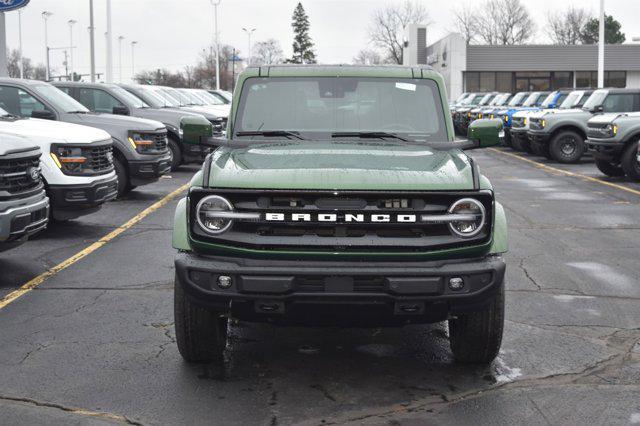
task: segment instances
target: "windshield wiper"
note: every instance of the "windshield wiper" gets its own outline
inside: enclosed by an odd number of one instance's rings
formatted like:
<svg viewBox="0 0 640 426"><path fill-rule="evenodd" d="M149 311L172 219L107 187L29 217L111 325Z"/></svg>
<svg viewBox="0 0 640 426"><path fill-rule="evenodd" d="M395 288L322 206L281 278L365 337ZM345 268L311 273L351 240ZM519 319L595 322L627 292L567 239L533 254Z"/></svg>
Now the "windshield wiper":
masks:
<svg viewBox="0 0 640 426"><path fill-rule="evenodd" d="M294 131L280 130L268 130L264 131L245 131L237 132L236 136L254 136L277 137L292 137L297 139L304 140L304 137L300 136L299 132Z"/></svg>
<svg viewBox="0 0 640 426"><path fill-rule="evenodd" d="M398 135L398 134L386 132L378 131L366 131L364 132L335 132L331 134L332 138L348 137L371 138L378 139L382 139L389 138L396 139L407 142L410 142L410 140Z"/></svg>

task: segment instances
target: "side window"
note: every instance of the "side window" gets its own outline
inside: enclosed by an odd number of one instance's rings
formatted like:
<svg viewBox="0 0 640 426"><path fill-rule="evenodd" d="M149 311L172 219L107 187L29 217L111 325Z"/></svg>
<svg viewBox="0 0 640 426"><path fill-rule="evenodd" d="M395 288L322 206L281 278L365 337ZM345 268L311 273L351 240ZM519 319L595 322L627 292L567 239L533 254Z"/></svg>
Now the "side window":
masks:
<svg viewBox="0 0 640 426"><path fill-rule="evenodd" d="M634 94L609 94L606 98L603 105L604 112L629 112L634 111Z"/></svg>
<svg viewBox="0 0 640 426"><path fill-rule="evenodd" d="M79 102L92 111L103 113L112 113L115 106L125 106L110 94L100 89L93 89L81 88L79 92Z"/></svg>
<svg viewBox="0 0 640 426"><path fill-rule="evenodd" d="M16 115L27 117L31 116L32 112L37 110L39 111L47 109L41 102L25 91L16 87L8 86L0 86L0 107L10 113Z"/></svg>
<svg viewBox="0 0 640 426"><path fill-rule="evenodd" d="M62 91L66 94L70 96L71 96L71 88L67 87L64 87L56 86L58 89Z"/></svg>

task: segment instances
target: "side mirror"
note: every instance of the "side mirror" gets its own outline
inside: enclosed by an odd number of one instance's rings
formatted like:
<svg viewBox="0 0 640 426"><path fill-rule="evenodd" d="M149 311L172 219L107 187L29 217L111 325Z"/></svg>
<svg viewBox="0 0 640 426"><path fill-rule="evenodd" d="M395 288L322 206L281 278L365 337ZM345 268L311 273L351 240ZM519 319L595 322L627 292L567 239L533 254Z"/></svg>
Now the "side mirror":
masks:
<svg viewBox="0 0 640 426"><path fill-rule="evenodd" d="M472 143L471 148L485 148L500 145L504 137L504 133L502 120L498 119L478 119L469 125L468 132L468 138Z"/></svg>
<svg viewBox="0 0 640 426"><path fill-rule="evenodd" d="M56 116L54 112L47 110L35 110L31 112L31 117L34 118L50 120L54 120L55 121L57 117Z"/></svg>
<svg viewBox="0 0 640 426"><path fill-rule="evenodd" d="M129 109L126 106L120 105L116 106L114 106L112 110L112 114L117 115L129 115L130 113Z"/></svg>
<svg viewBox="0 0 640 426"><path fill-rule="evenodd" d="M604 108L603 105L599 105L595 107L594 107L592 111L594 113L600 113L604 112Z"/></svg>

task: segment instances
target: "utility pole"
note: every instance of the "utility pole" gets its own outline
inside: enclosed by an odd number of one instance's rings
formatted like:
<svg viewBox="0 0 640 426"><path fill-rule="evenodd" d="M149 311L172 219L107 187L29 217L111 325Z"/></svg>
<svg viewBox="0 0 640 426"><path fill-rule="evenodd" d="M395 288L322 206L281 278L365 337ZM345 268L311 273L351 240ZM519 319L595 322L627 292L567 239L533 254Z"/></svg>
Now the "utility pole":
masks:
<svg viewBox="0 0 640 426"><path fill-rule="evenodd" d="M600 0L599 32L598 57L598 88L604 88L604 58L605 36L605 19L604 4L604 0Z"/></svg>
<svg viewBox="0 0 640 426"><path fill-rule="evenodd" d="M241 29L247 34L248 38L248 45L247 62L247 66L251 65L252 54L251 47L252 49L251 40L252 33L256 31L256 28L249 29L245 28Z"/></svg>
<svg viewBox="0 0 640 426"><path fill-rule="evenodd" d="M119 82L121 83L123 82L122 77L122 41L123 41L125 37L121 35L118 37L119 47Z"/></svg>
<svg viewBox="0 0 640 426"><path fill-rule="evenodd" d="M111 0L106 0L106 23L107 27L106 36L106 70L105 74L107 83L113 83L113 74L112 51L112 33Z"/></svg>
<svg viewBox="0 0 640 426"><path fill-rule="evenodd" d="M50 63L48 39L48 27L47 22L49 17L53 15L53 13L48 11L43 11L41 14L43 18L44 24L45 47L46 61L46 75L45 80L48 81L50 80Z"/></svg>
<svg viewBox="0 0 640 426"><path fill-rule="evenodd" d="M74 47L73 40L73 27L77 22L76 20L70 19L68 22L69 27L70 31L70 42L69 46L70 52L69 69L70 81L74 81L74 72L73 51Z"/></svg>
<svg viewBox="0 0 640 426"><path fill-rule="evenodd" d="M6 46L7 48L6 37L5 12L0 12L0 77L4 77L8 76L7 57Z"/></svg>
<svg viewBox="0 0 640 426"><path fill-rule="evenodd" d="M95 30L94 23L94 15L93 0L89 0L90 6L90 25L89 29L90 37L90 68L91 82L95 83L96 79L95 66L95 38L94 34Z"/></svg>
<svg viewBox="0 0 640 426"><path fill-rule="evenodd" d="M21 10L18 10L18 26L19 48L19 66L20 78L23 79L24 77L24 63L23 58L22 37L21 12Z"/></svg>
<svg viewBox="0 0 640 426"><path fill-rule="evenodd" d="M138 43L137 41L131 41L131 61L132 77L132 81L134 81L135 77L135 60L134 51L135 45L139 44Z"/></svg>
<svg viewBox="0 0 640 426"><path fill-rule="evenodd" d="M220 57L219 38L217 12L218 5L221 3L221 0L210 0L212 5L214 9L214 34L215 56L215 62L216 84L216 90L219 90L220 86Z"/></svg>

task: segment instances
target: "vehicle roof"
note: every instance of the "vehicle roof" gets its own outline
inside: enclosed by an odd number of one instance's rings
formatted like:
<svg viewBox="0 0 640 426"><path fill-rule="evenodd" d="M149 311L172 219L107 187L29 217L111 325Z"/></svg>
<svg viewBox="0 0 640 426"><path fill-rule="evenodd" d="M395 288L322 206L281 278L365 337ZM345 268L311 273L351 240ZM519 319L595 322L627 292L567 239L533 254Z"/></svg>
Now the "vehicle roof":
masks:
<svg viewBox="0 0 640 426"><path fill-rule="evenodd" d="M113 87L120 87L115 84L104 83L100 82L91 83L93 82L81 82L59 81L54 82L50 83L55 86L80 87L94 87L98 88Z"/></svg>
<svg viewBox="0 0 640 426"><path fill-rule="evenodd" d="M328 77L347 77L351 76L372 77L420 78L435 76L439 74L432 67L424 65L411 66L393 65L351 65L347 64L325 65L311 64L307 65L293 64L283 64L281 65L276 65L256 67L249 67L244 72L255 73L263 77L311 76Z"/></svg>
<svg viewBox="0 0 640 426"><path fill-rule="evenodd" d="M36 80L24 79L7 77L4 77L0 78L0 83L6 83L21 84L25 86L33 86L42 84L47 82L45 82L40 80Z"/></svg>

